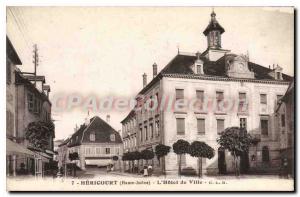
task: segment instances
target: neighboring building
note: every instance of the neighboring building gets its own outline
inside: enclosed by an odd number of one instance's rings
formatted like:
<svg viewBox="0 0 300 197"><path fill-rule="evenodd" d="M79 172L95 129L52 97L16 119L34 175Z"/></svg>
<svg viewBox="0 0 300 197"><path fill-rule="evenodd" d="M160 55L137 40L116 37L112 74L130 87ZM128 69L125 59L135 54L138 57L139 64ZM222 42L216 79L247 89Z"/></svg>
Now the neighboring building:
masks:
<svg viewBox="0 0 300 197"><path fill-rule="evenodd" d="M89 165L100 166L105 166L116 163L112 159L113 156L118 156L120 161L122 153L122 148L123 144L119 133L109 125L109 119L107 122L103 121L100 117L96 116L91 119L87 118L84 124L81 125L70 138L67 144L68 150L68 154L75 152L79 153L79 160L77 163L81 169L85 169ZM120 163L119 161L117 166L116 164L116 168L120 168Z"/></svg>
<svg viewBox="0 0 300 197"><path fill-rule="evenodd" d="M58 162L59 160L58 149L59 151L59 145L60 145L65 141L63 140L56 140L55 139L54 144L53 150L55 154L53 158L53 160Z"/></svg>
<svg viewBox="0 0 300 197"><path fill-rule="evenodd" d="M57 158L58 162L58 167L60 168L67 164L68 163L70 163L69 159L68 148L68 143L70 142L70 138L66 138L68 139L65 139L62 143L58 145L58 150L57 148L58 156Z"/></svg>
<svg viewBox="0 0 300 197"><path fill-rule="evenodd" d="M15 72L16 82L16 111L17 117L16 121L17 137L17 141L35 152L39 157L35 158L35 163L32 158L28 159L25 157L18 159L18 164L21 165L21 163L25 164L25 168L32 172L43 175L45 168L45 164L52 160L54 154L53 149L53 145L54 133L49 135L47 138L48 142L45 148L45 150L37 149L34 144L30 143L28 139L26 139L26 129L30 123L35 122L51 122L51 103L49 99L45 93L41 88L35 88L44 86L45 80L42 76L43 80L39 80L40 76L36 76L36 81L34 81L34 76L32 76L32 80L20 72ZM38 165L34 164L38 162ZM35 170L34 165L36 165Z"/></svg>
<svg viewBox="0 0 300 197"><path fill-rule="evenodd" d="M157 65L153 64L153 79L147 85L147 75L143 74L143 88L136 97L137 107L122 121L123 127L122 137L125 142L128 138L128 130L131 134L136 133L137 145L137 150L154 149L156 145L160 143L170 146L180 138L191 142L196 140L204 141L215 149L216 154L211 160L203 159L204 172L215 174L225 168L227 172L233 171L232 156L226 151L218 150L217 138L219 133L228 127L239 126L247 129L248 133L260 139L258 145L251 148L247 157L242 158L243 167L252 170L273 171L278 169L280 165L279 156L279 136L275 129L275 122L274 115L278 96L284 94L292 77L282 73L282 68L278 66L271 69L251 62L248 56L232 54L227 50L221 48L221 36L225 31L217 21L214 11L211 15L211 21L203 33L207 38L207 49L202 53L185 53L179 52L157 75ZM168 173L178 172L178 156L172 151L165 157L165 168ZM182 157L182 166L198 169L196 159L186 155ZM154 169L162 169L155 158ZM185 103L183 100L188 100L192 107L184 107ZM158 108L153 107L153 102L158 101ZM133 120L136 120L135 128L131 128ZM156 109L148 111L145 106Z"/></svg>
<svg viewBox="0 0 300 197"><path fill-rule="evenodd" d="M133 152L138 150L137 137L137 122L135 114L136 113L132 110L125 119L121 121L122 125L122 134L121 134L123 142L123 152ZM129 162L125 162L123 166L125 169L129 168Z"/></svg>
<svg viewBox="0 0 300 197"><path fill-rule="evenodd" d="M279 100L276 112L277 124L278 124L276 128L278 129L277 132L279 133L280 137L280 149L281 157L282 159L286 159L288 160L288 164L289 172L290 174L294 175L294 147L295 149L294 142L294 128L295 122L294 123L295 111L294 99L295 97L294 80L289 86L286 92Z"/></svg>
<svg viewBox="0 0 300 197"><path fill-rule="evenodd" d="M14 144L16 137L16 128L15 121L16 117L15 110L16 97L15 84L15 75L16 65L21 65L22 63L11 42L7 36L6 39L6 137L10 142L11 140L11 144ZM16 173L16 152L9 151L9 147L7 147L6 161L6 165L7 169L6 171L8 176L14 175L15 177Z"/></svg>

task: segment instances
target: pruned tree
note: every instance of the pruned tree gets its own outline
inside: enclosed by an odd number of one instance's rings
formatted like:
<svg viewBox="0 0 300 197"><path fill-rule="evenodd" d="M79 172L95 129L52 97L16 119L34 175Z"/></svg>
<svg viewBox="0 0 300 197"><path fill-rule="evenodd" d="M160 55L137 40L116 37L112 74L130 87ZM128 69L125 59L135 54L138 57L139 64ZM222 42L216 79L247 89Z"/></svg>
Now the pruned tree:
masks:
<svg viewBox="0 0 300 197"><path fill-rule="evenodd" d="M198 159L198 174L199 178L202 177L202 158L206 158L211 159L214 155L214 149L208 145L204 142L198 141L193 141L195 142L191 143L189 153L192 157L197 157Z"/></svg>
<svg viewBox="0 0 300 197"><path fill-rule="evenodd" d="M179 161L178 170L178 174L181 175L181 165L182 155L185 154L189 153L189 149L190 145L189 142L188 142L184 140L181 139L177 141L173 144L173 149L176 154L179 155Z"/></svg>
<svg viewBox="0 0 300 197"><path fill-rule="evenodd" d="M236 176L239 176L240 172L239 171L238 157L242 154L240 153L248 152L249 148L253 142L253 139L251 135L247 134L247 132L245 129L237 127L230 127L228 128L227 128L219 134L220 136L217 140L217 141L221 147L225 150L227 149L233 155L235 172Z"/></svg>
<svg viewBox="0 0 300 197"><path fill-rule="evenodd" d="M146 149L142 151L141 152L141 159L147 160L146 161L148 165L148 160L150 160L154 158L154 152L152 150Z"/></svg>
<svg viewBox="0 0 300 197"><path fill-rule="evenodd" d="M171 147L169 146L164 145L162 144L158 144L155 148L155 155L156 155L160 165L161 163L161 158L164 158L170 151ZM165 175L165 166L163 163L163 172Z"/></svg>

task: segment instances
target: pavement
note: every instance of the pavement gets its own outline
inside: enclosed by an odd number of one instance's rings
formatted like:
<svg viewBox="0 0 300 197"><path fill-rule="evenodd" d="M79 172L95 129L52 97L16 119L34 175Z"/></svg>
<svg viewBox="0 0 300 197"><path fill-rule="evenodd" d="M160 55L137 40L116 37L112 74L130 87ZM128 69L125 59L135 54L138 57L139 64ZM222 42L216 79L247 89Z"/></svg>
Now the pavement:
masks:
<svg viewBox="0 0 300 197"><path fill-rule="evenodd" d="M88 168L84 171L77 173L79 179L82 178L89 178L110 177L120 177L139 178L143 178L145 177L141 174L119 172L118 170L110 172L107 172L106 169L102 168L92 167L94 168ZM287 179L285 178L281 178L277 175L241 175L237 177L233 175L225 175L207 176L203 175L202 179L218 179L222 180L227 179L227 180L234 179L280 179ZM176 179L178 178L177 174L172 174L170 175L165 176L163 175L159 175L161 176L156 175L150 176L153 178L161 177L160 178ZM199 178L196 176L189 176L191 177L184 176L179 177L182 178ZM293 178L288 178L291 179Z"/></svg>

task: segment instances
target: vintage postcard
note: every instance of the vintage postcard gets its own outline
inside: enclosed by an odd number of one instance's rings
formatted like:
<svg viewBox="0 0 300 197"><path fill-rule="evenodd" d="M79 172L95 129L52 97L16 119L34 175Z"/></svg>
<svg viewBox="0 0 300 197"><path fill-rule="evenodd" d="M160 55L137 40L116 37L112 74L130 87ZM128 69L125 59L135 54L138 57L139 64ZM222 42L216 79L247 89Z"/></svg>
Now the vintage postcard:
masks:
<svg viewBox="0 0 300 197"><path fill-rule="evenodd" d="M38 7L6 6L6 179L8 191L295 191L295 164L294 67L294 7L288 7Z"/></svg>

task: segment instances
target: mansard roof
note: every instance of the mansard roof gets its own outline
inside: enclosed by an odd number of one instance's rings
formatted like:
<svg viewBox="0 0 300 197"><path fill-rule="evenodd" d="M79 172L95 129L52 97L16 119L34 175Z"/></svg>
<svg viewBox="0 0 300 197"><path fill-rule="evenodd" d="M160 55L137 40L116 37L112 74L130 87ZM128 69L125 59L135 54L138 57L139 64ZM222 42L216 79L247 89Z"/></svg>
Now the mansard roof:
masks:
<svg viewBox="0 0 300 197"><path fill-rule="evenodd" d="M97 116L94 117L90 119L90 123L87 125L81 125L79 129L74 133L70 139L70 143L67 145L70 147L81 145L83 143L110 143L117 144L122 143L122 141L119 133L114 129L107 123ZM90 135L91 133L95 133L95 141L90 141ZM111 137L110 139L111 134L115 134L115 141L111 141Z"/></svg>
<svg viewBox="0 0 300 197"><path fill-rule="evenodd" d="M195 62L197 58L195 54L180 54L180 53L160 72L163 74L182 74L197 75L199 74L195 74L191 67ZM226 75L225 60L226 54L216 61L210 61L204 57L202 55L201 59L204 63L203 67L204 75L211 76L229 77ZM268 74L273 70L258 64L252 62L248 62L248 66L249 70L253 71L255 75L255 79L266 80L272 80L276 81ZM283 80L286 81L291 81L292 77L288 75L284 74L283 75Z"/></svg>

